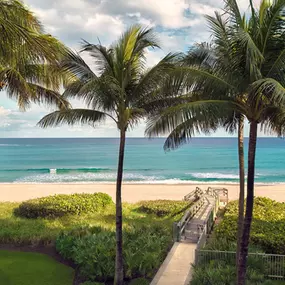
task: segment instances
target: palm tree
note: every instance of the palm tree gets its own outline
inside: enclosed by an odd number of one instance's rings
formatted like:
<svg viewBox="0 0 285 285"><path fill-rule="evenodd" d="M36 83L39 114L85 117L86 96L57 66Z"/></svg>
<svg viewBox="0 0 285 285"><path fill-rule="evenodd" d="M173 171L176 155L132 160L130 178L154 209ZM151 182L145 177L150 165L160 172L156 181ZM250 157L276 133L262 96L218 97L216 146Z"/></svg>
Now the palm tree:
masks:
<svg viewBox="0 0 285 285"><path fill-rule="evenodd" d="M238 70L232 71L233 59L231 52L230 32L222 18L218 13L215 17L207 17L210 26L213 32L217 36L211 44L204 43L195 45L189 51L182 61L183 70L181 72L186 79L179 81L180 87L183 91L180 95L176 94L167 94L167 96L188 96L188 104L193 101L192 97L195 95L193 104L197 105L197 100L203 100L205 105L207 102L213 106L213 101L209 101L210 97L218 99L225 94L229 97L234 97L242 100L248 86L243 67ZM238 137L239 176L240 183L239 202L238 232L237 237L237 266L242 232L244 213L245 182L244 157L244 116L236 111L229 112L225 112L224 108L219 109L216 101L215 106L216 114L213 119L215 122L208 126L202 121L198 122L202 128L200 131L204 132L215 131L219 126L224 128L230 133L238 132ZM186 123L183 118L181 125L173 126L168 131L171 133L166 142L164 149L175 148L188 141L194 133L184 133ZM146 132L147 136L160 135L161 131L157 126L157 122L154 116L149 122ZM210 80L215 80L220 78L221 82L219 89L213 90ZM209 105L205 112L205 116L199 119L205 119L209 123L209 109L212 109ZM197 92L202 93L206 94L205 98L197 98ZM185 86L189 88L190 84L190 94ZM193 113L190 119L193 120ZM193 88L193 82L195 85L194 90ZM187 126L191 127L190 122ZM241 21L240 25L244 25ZM172 101L171 104L176 103Z"/></svg>
<svg viewBox="0 0 285 285"><path fill-rule="evenodd" d="M44 103L48 105L55 104L62 107L67 107L68 103L60 97L59 90L63 82L63 78L58 63L66 51L65 47L57 40L51 36L44 34L43 28L37 19L20 1L12 0L0 0L0 32L1 36L0 41L0 91L5 90L9 97L16 99L20 108L24 109L29 106L31 102Z"/></svg>
<svg viewBox="0 0 285 285"><path fill-rule="evenodd" d="M232 71L233 58L231 55L231 49L230 32L219 14L216 14L216 17L207 17L210 26L212 30L218 37L216 37L211 45L206 43L200 44L190 49L188 53L183 60L183 65L192 67L196 67L207 72L220 77L221 70L228 72L222 76L224 77L230 74L231 76L225 79L233 85L223 91L231 97L233 93L236 99L242 100L248 84L244 77L245 73L243 69ZM242 236L244 212L245 186L244 150L244 115L234 111L225 116L220 112L221 117L219 120L222 126L231 134L238 132L238 147L240 191L239 192L239 205L238 224L237 243L236 266L238 266L238 260L240 249L240 243ZM244 22L240 21L236 28L237 29L244 26ZM219 95L215 94L216 99ZM179 139L177 146L179 146Z"/></svg>
<svg viewBox="0 0 285 285"><path fill-rule="evenodd" d="M156 65L150 69L146 69L146 51L150 48L160 47L152 29L144 29L139 26L131 26L121 37L118 41L109 48L105 47L100 44L94 45L87 42L83 43L83 52L88 52L94 60L96 70L99 72L97 76L79 55L70 51L68 55L62 63L63 70L72 74L71 78L74 81L68 85L63 95L66 98L77 98L83 101L87 107L86 109L72 109L57 111L45 116L38 124L43 127L56 126L65 123L72 125L77 123L95 125L109 118L114 121L120 133L120 140L116 190L116 267L114 284L118 285L122 285L124 276L123 271L123 263L122 248L123 244L122 235L122 202L121 193L123 174L124 153L125 149L126 132L139 122L146 114L146 109L143 108L145 101L151 97L154 98L167 74L173 69L173 65L176 55L169 54L165 57Z"/></svg>
<svg viewBox="0 0 285 285"><path fill-rule="evenodd" d="M172 147L179 143L188 141L195 129L200 128L204 129L204 120L208 117L204 105L208 105L208 112L214 106L227 107L229 111L246 117L250 124L248 163L246 208L244 219L238 264L238 276L237 285L245 285L247 257L253 209L254 192L255 155L256 151L257 129L259 124L265 130L280 135L284 135L285 81L285 32L284 28L285 0L278 0L271 2L265 0L261 2L259 10L255 9L251 0L249 4L251 11L251 17L241 16L236 0L226 0L225 5L225 13L223 17L217 13L215 18L207 17L210 24L214 40L214 48L218 54L222 51L224 58L218 56L216 61L214 60L211 69L203 65L186 67L183 68L186 84L193 93L197 90L205 94L195 102L184 103L161 111L156 117L150 121L147 133L152 134L158 134L164 132L171 132L165 146ZM196 111L198 105L201 109L198 117ZM221 117L225 118L225 113L221 112ZM218 114L216 120L220 120Z"/></svg>

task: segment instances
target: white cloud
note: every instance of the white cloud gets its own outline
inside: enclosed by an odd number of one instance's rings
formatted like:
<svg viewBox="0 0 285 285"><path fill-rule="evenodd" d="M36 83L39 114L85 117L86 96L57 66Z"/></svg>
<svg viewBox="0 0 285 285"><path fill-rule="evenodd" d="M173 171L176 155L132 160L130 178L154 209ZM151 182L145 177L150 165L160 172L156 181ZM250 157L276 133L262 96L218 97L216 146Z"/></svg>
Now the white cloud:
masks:
<svg viewBox="0 0 285 285"><path fill-rule="evenodd" d="M23 0L41 20L45 27L46 31L54 35L70 47L78 50L80 41L84 39L92 43L97 43L99 38L104 45L109 45L131 24L138 23L155 29L161 42L162 50L149 50L147 54L147 67L154 66L167 52L185 51L195 42L208 41L209 33L203 14L211 14L223 6L223 0L71 0ZM26 114L19 112L16 104L7 98L1 101L0 114L1 119L0 136L21 137L33 136L37 137L46 136L55 137L70 136L74 137L83 136L111 137L119 135L115 125L112 121L107 120L105 125L100 125L95 129L89 126L63 127L43 130L35 125L49 110L34 105ZM128 135L131 136L144 136L144 130L143 122ZM241 9L246 10L248 6L248 0L238 0ZM95 71L92 59L86 55L83 56ZM83 106L83 104L75 101L74 106ZM255 0L256 5L261 0Z"/></svg>
<svg viewBox="0 0 285 285"><path fill-rule="evenodd" d="M109 15L99 14L97 14L93 17L88 18L84 26L85 30L91 33L95 31L98 35L107 34L111 39L114 35L114 37L118 37L124 30L125 26L120 17L113 17Z"/></svg>
<svg viewBox="0 0 285 285"><path fill-rule="evenodd" d="M2 117L2 118L7 116L7 115L11 113L11 110L7 109L6 109L2 106L0 106L0 117Z"/></svg>

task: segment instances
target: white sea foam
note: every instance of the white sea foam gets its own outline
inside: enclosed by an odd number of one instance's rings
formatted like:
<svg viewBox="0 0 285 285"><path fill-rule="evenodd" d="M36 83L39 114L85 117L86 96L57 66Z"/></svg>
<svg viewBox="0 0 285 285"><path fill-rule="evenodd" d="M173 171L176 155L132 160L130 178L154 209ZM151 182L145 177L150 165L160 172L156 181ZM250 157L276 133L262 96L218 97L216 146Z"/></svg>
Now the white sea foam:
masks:
<svg viewBox="0 0 285 285"><path fill-rule="evenodd" d="M220 173L212 172L214 173L208 172L210 173L187 173L189 174L193 177L195 178L206 179L239 179L239 176L235 174L227 173Z"/></svg>
<svg viewBox="0 0 285 285"><path fill-rule="evenodd" d="M126 180L122 183L126 184L143 185L180 185L178 184L185 185L191 184L204 185L235 185L238 183L236 182L229 182L221 181L207 182L191 180L169 179L165 179L167 180L151 180L137 181L133 180L131 181L126 181ZM12 183L15 184L47 184L45 183L54 184L67 184L65 185L72 184L114 184L117 182L113 181L96 181L98 180L90 181L53 181L49 182L45 181L22 181L18 180ZM284 182L282 183L254 183L257 185L266 185L285 184ZM5 183L0 183L1 184L7 184Z"/></svg>
<svg viewBox="0 0 285 285"><path fill-rule="evenodd" d="M113 182L116 180L117 174L116 172L88 173L90 172L84 173L70 173L58 175L56 172L56 169L50 169L50 173L44 174L32 175L21 178L16 181L18 183L27 183L31 182L40 183L66 183L70 182L71 183L78 182L82 183L83 182ZM150 181L163 180L165 177L157 176L150 176L142 175L138 173L124 173L124 179L128 181Z"/></svg>

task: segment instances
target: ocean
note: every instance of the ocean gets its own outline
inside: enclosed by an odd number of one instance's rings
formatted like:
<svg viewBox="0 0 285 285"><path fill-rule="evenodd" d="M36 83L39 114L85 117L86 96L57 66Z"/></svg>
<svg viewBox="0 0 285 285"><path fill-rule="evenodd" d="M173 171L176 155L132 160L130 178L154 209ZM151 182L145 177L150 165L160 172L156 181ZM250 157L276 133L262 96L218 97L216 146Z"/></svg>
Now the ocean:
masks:
<svg viewBox="0 0 285 285"><path fill-rule="evenodd" d="M23 138L11 139L0 139L0 183L104 183L115 182L116 174L119 140L111 138ZM237 138L195 138L188 144L174 151L164 152L163 147L164 139L128 138L126 145L124 179L126 183L166 184L189 183L209 183L213 184L222 183L238 183L238 169ZM256 169L256 182L262 184L285 183L285 140L276 138L259 138L257 146Z"/></svg>

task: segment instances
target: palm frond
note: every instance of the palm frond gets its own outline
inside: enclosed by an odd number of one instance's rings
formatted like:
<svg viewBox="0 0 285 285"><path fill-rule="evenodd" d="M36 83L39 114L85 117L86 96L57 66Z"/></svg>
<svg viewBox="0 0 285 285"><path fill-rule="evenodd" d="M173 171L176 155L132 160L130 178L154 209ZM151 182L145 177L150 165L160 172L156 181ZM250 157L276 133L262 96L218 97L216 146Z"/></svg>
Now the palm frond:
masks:
<svg viewBox="0 0 285 285"><path fill-rule="evenodd" d="M186 66L201 66L206 69L210 69L215 65L216 57L215 51L214 47L210 44L206 43L202 43L200 44L196 44L192 47L191 47L187 53L182 59L182 64Z"/></svg>
<svg viewBox="0 0 285 285"><path fill-rule="evenodd" d="M53 90L45 88L39 85L31 83L28 83L29 89L33 92L33 96L29 98L30 101L35 103L38 104L43 104L49 107L54 106L60 109L67 109L71 108L71 106L69 102L59 93Z"/></svg>
<svg viewBox="0 0 285 285"><path fill-rule="evenodd" d="M279 137L284 137L285 135L285 109L281 107L277 106L269 106L263 110L262 115L263 120L261 122L261 131L262 131L267 134L272 135L276 135Z"/></svg>
<svg viewBox="0 0 285 285"><path fill-rule="evenodd" d="M157 114L156 116L151 116L148 119L146 131L146 135L150 137L153 136L157 136L162 134L166 134L172 132L177 126L190 119L203 114L205 118L212 115L213 117L220 118L221 111L222 109L227 110L225 106L229 107L230 103L228 101L216 100L199 100L187 103L170 107Z"/></svg>
<svg viewBox="0 0 285 285"><path fill-rule="evenodd" d="M240 29L236 32L235 36L235 40L238 46L240 46L239 51L236 56L236 60L237 60L236 66L237 66L241 63L240 58L244 58L245 63L246 71L249 75L252 81L260 79L262 77L260 69L260 67L264 61L264 57L262 53L259 49L254 40L251 36L250 33L242 29Z"/></svg>
<svg viewBox="0 0 285 285"><path fill-rule="evenodd" d="M28 83L26 81L19 72L13 69L7 68L5 68L0 71L0 77L1 81L4 85L4 90L6 91L9 98L16 99L20 108L20 109L24 110L30 106L30 102L31 98L35 95L31 90L29 87Z"/></svg>
<svg viewBox="0 0 285 285"><path fill-rule="evenodd" d="M45 128L58 126L64 124L72 125L79 124L88 124L92 126L95 126L95 124L103 121L106 119L107 115L106 113L100 111L85 109L66 109L68 110L64 110L56 111L47 115L41 119L38 123L39 126Z"/></svg>
<svg viewBox="0 0 285 285"><path fill-rule="evenodd" d="M168 136L164 144L164 150L171 150L178 148L178 147L191 141L191 138L195 135L203 133L204 134L208 135L214 132L218 129L219 125L217 121L210 121L208 116L207 118L203 117L203 115L199 115L201 116L196 116L192 118L191 118L177 126Z"/></svg>
<svg viewBox="0 0 285 285"><path fill-rule="evenodd" d="M271 77L285 84L285 47L278 55L278 56L273 64L271 61L271 66L269 71L268 72L266 77Z"/></svg>
<svg viewBox="0 0 285 285"><path fill-rule="evenodd" d="M270 40L273 40L272 36L276 35L283 31L285 26L284 23L284 17L283 19L281 18L285 16L285 10L284 12L285 5L285 1L283 0L276 0L271 2L266 0L261 1L260 9L260 13L259 17L260 21L260 29L261 45L262 45L261 50L264 55L267 48L267 45L270 44Z"/></svg>
<svg viewBox="0 0 285 285"><path fill-rule="evenodd" d="M114 75L113 72L114 65L113 58L113 52L112 48L108 49L100 44L96 45L90 43L84 40L82 44L82 48L81 52L87 52L94 58L96 67L97 69L100 73L101 74L107 70L112 74Z"/></svg>
<svg viewBox="0 0 285 285"><path fill-rule="evenodd" d="M154 66L142 75L135 87L132 96L131 101L136 102L139 106L141 101L145 102L151 98L147 98L151 93L158 89L162 86L162 82L166 80L166 78L175 68L175 64L181 55L180 53L170 53L167 55Z"/></svg>
<svg viewBox="0 0 285 285"><path fill-rule="evenodd" d="M88 80L88 79L97 77L93 71L91 69L85 62L81 56L70 50L69 50L66 55L63 59L61 63L61 68L71 76L70 80L72 83L72 80L79 79L82 81Z"/></svg>
<svg viewBox="0 0 285 285"><path fill-rule="evenodd" d="M238 4L236 0L224 0L224 10L227 16L228 15L229 17L231 22L235 24L234 25L239 27L243 27L244 22L239 8Z"/></svg>
<svg viewBox="0 0 285 285"><path fill-rule="evenodd" d="M276 106L285 106L285 88L279 82L272 78L265 78L255 82L251 85L251 89L249 91L249 100L250 104L256 103L256 107L261 105L263 100L265 100L265 104L273 104Z"/></svg>

